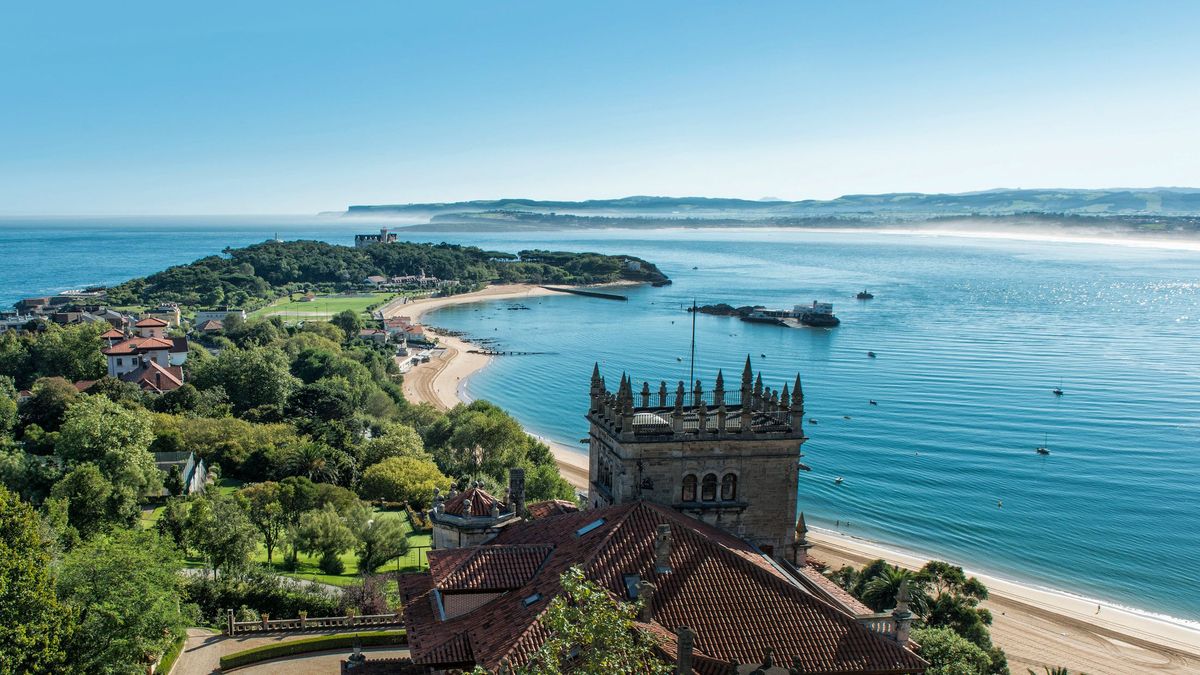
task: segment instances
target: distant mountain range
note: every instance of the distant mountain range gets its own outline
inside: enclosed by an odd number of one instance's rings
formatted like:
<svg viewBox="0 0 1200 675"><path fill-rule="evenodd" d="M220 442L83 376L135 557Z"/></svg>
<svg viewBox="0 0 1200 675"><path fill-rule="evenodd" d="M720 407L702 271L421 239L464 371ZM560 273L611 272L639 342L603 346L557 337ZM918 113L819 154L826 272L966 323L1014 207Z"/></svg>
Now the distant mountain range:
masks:
<svg viewBox="0 0 1200 675"><path fill-rule="evenodd" d="M870 195L848 195L830 200L781 201L722 198L634 196L616 199L576 201L553 201L514 198L443 203L350 206L344 216L386 216L427 221L413 229L557 229L575 227L741 226L750 225L797 226L876 226L892 223L914 223L965 218L979 218L992 221L1052 223L1073 226L1194 232L1200 230L1200 189L1193 188L1101 189L1003 189L953 194L897 193Z"/></svg>

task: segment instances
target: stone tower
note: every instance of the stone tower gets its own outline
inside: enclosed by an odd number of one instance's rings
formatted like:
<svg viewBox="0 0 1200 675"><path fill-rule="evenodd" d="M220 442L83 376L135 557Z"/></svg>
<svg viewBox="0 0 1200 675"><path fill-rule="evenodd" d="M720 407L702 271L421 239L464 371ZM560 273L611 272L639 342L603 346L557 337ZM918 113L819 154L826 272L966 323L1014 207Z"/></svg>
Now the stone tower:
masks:
<svg viewBox="0 0 1200 675"><path fill-rule="evenodd" d="M791 555L797 504L797 478L803 441L803 394L798 374L790 391L786 383L779 392L763 386L761 373L756 378L748 356L738 391L726 391L723 374L718 372L711 392L698 379L688 391L680 380L672 393L664 380L654 388L644 382L636 392L631 378L623 376L615 394L608 391L597 364L593 369L589 412L589 506L599 507L642 499L669 506L735 534L775 557Z"/></svg>

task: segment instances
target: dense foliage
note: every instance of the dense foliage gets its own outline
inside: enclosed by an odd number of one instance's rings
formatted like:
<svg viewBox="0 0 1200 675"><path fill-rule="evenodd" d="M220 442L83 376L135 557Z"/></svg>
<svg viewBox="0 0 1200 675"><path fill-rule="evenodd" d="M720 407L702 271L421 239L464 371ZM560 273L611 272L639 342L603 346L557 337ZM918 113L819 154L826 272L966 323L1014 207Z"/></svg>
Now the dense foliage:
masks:
<svg viewBox="0 0 1200 675"><path fill-rule="evenodd" d="M962 568L942 561L930 561L917 571L896 567L879 558L869 563L860 570L846 566L830 573L830 578L875 611L888 611L895 607L897 594L902 583L907 583L910 597L909 605L917 620L917 627L935 643L927 654L925 642L914 634L913 639L922 645L921 655L937 667L929 672L947 675L1007 675L1009 670L1004 652L992 644L988 628L992 622L991 612L977 605L989 596L985 585L974 577L967 577Z"/></svg>
<svg viewBox="0 0 1200 675"><path fill-rule="evenodd" d="M662 281L666 279L652 264L638 259L589 253L522 252L522 256L452 244L424 244L401 242L356 248L313 241L268 242L240 249L226 249L226 256L210 256L108 289L110 301L118 305L148 305L169 300L190 306L243 305L289 292L314 288L343 289L362 284L368 275L411 276L423 274L460 284L460 288L472 288L492 281L546 283L595 283L628 279L644 281ZM630 266L625 263L632 260L638 264Z"/></svg>
<svg viewBox="0 0 1200 675"><path fill-rule="evenodd" d="M219 354L194 349L186 365L188 384L164 395L150 395L128 383L102 376L88 388L72 384L81 376L91 377L100 346L95 327L74 327L0 336L0 512L5 526L0 534L0 672L139 673L176 643L183 627L198 621L219 625L230 608L242 618L375 612L395 610L374 571L408 558L410 525L397 504L419 511L430 507L433 491L480 480L498 493L511 465L527 469L527 500L574 497L571 487L560 477L550 451L499 408L482 401L444 412L405 401L392 351L359 339L351 323L308 322L300 328L274 320L232 321ZM192 453L209 468L205 493L187 495L183 473L156 467L154 452ZM275 574L294 572L313 562L337 584L354 584L344 595L282 581ZM19 387L31 389L17 404Z"/></svg>

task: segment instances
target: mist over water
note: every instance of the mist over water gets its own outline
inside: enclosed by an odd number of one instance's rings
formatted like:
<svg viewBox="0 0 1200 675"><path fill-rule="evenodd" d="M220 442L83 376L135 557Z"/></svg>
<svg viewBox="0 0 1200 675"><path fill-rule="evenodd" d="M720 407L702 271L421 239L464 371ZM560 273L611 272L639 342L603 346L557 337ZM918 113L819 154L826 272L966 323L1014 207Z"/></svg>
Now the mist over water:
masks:
<svg viewBox="0 0 1200 675"><path fill-rule="evenodd" d="M427 316L428 323L496 340L498 347L546 354L498 358L466 385L471 396L495 400L540 435L581 449L591 363L598 360L611 386L624 370L638 380L687 379L691 302L780 306L831 300L843 324L835 329L789 329L698 315L696 373L709 387L719 367L735 382L747 353L772 388L803 376L808 437L798 500L810 523L966 564L973 568L1184 618L1200 620L1200 541L1195 534L1200 488L1195 464L1200 438L1200 252L1064 241L1024 241L913 233L673 230L503 234L428 234L406 237L415 241L449 241L508 251L547 248L633 254L654 262L676 282L667 288L630 288L627 304L566 295L525 300L528 311L510 311L506 301L449 307ZM347 243L374 224L310 218L211 219L0 221L0 302L90 283L114 282L275 236ZM871 302L852 299L864 287L877 295ZM1034 453L1044 438L1052 451L1047 458ZM1067 394L1057 399L1050 390L1061 382Z"/></svg>

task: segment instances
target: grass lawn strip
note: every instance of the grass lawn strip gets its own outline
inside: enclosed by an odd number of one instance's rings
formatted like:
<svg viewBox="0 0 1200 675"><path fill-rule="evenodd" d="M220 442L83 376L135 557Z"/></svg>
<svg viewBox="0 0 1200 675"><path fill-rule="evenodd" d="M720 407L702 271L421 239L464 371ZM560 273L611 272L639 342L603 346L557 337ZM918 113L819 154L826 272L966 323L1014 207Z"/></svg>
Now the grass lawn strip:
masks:
<svg viewBox="0 0 1200 675"><path fill-rule="evenodd" d="M253 648L220 657L220 667L224 670L253 664L268 660L312 652L340 649L352 648L356 643L364 647L385 646L403 646L407 644L406 631L402 630L377 631L309 638Z"/></svg>

